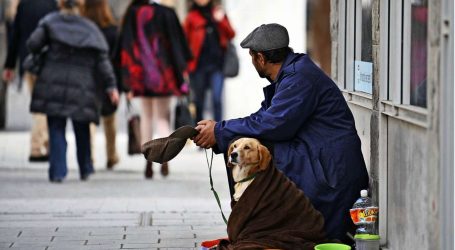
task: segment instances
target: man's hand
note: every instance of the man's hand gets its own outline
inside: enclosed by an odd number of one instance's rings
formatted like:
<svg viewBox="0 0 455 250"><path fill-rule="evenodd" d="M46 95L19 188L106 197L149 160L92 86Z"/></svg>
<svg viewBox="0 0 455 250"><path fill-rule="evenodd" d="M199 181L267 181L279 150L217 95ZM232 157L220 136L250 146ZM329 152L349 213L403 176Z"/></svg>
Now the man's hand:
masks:
<svg viewBox="0 0 455 250"><path fill-rule="evenodd" d="M15 73L13 69L4 68L2 78L5 82L9 82L13 80L15 76Z"/></svg>
<svg viewBox="0 0 455 250"><path fill-rule="evenodd" d="M128 101L131 101L134 97L133 91L130 91L126 93L126 97Z"/></svg>
<svg viewBox="0 0 455 250"><path fill-rule="evenodd" d="M109 93L109 97L112 103L112 104L117 105L118 105L119 101L119 94L117 90L118 89L113 89L115 90L111 90Z"/></svg>
<svg viewBox="0 0 455 250"><path fill-rule="evenodd" d="M214 129L216 122L211 120L203 120L199 122L198 121L196 129L197 131L198 129L199 133L195 138L194 136L193 140L197 146L208 149L209 148L213 147L216 143L216 137L215 139Z"/></svg>
<svg viewBox="0 0 455 250"><path fill-rule="evenodd" d="M223 19L225 15L225 12L221 6L217 6L216 8L215 6L215 12L214 10L213 18L214 18L216 22L221 22Z"/></svg>

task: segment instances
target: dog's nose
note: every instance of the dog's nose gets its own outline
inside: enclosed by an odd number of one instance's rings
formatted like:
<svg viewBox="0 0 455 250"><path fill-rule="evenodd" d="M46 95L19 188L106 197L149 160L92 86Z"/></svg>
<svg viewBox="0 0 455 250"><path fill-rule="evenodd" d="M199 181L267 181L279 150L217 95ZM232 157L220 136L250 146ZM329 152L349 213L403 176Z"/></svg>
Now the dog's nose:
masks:
<svg viewBox="0 0 455 250"><path fill-rule="evenodd" d="M234 153L230 153L232 154L230 155L233 160L237 158L238 157L238 153L236 152L232 152Z"/></svg>

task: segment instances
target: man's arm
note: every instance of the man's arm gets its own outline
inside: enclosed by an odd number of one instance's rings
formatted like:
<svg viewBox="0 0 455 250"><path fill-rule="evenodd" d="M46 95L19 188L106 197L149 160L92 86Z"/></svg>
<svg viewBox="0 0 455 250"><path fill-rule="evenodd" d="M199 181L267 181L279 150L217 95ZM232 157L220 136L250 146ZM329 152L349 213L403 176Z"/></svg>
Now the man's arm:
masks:
<svg viewBox="0 0 455 250"><path fill-rule="evenodd" d="M21 1L17 6L17 10L13 25L13 33L9 45L8 43L8 48L7 55L4 66L3 79L3 80L10 81L14 78L14 69L16 66L16 62L18 57L19 47L20 36L21 36L19 24L20 24L20 20L23 12L23 5Z"/></svg>
<svg viewBox="0 0 455 250"><path fill-rule="evenodd" d="M316 83L308 81L291 82L292 78L286 82L282 82L271 102L271 106L267 109L263 108L257 112L247 117L243 118L223 121L216 124L213 131L219 150L223 152L227 150L228 145L231 140L237 136L247 136L274 142L288 141L292 139L300 128L313 113L316 108L318 101L317 92L315 88Z"/></svg>
<svg viewBox="0 0 455 250"><path fill-rule="evenodd" d="M197 127L196 128L199 132L199 133L193 140L196 144L198 146L205 148L212 148L217 154L223 152L217 147L215 135L215 128L216 122L211 120L202 120L197 123ZM264 110L265 110L265 102L264 100L261 104L261 109L255 113L260 112Z"/></svg>

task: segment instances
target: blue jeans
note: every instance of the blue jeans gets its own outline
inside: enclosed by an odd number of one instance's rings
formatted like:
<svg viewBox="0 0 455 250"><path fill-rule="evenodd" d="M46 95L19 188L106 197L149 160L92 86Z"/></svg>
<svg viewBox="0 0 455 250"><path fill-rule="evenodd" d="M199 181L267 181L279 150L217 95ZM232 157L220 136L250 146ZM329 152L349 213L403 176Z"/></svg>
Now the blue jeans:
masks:
<svg viewBox="0 0 455 250"><path fill-rule="evenodd" d="M196 122L203 120L203 114L205 103L206 90L211 89L212 93L212 99L214 115L214 120L218 121L222 120L222 93L224 82L224 76L222 70L199 69L190 75L190 81L191 89L193 96L192 100L196 106Z"/></svg>
<svg viewBox="0 0 455 250"><path fill-rule="evenodd" d="M49 178L52 180L65 178L67 174L67 158L66 160L67 143L65 135L67 118L51 116L47 116L48 123L49 135L50 151L49 160L50 164L49 171ZM88 122L80 122L72 120L76 140L77 154L77 160L78 160L80 176L88 175L94 171L91 159L90 137L89 124Z"/></svg>

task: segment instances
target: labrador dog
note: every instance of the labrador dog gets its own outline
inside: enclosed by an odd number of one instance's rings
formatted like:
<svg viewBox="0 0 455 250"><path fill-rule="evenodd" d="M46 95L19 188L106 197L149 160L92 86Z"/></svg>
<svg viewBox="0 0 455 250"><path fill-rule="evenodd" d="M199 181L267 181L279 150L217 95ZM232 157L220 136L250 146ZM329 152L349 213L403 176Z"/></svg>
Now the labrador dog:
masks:
<svg viewBox="0 0 455 250"><path fill-rule="evenodd" d="M233 200L231 204L232 210L228 221L227 230L229 239L220 241L218 249L309 249L314 249L314 245L325 241L324 220L320 212L313 207L310 200L306 197L302 191L273 164L272 156L268 149L256 139L250 138L241 138L230 144L228 151L228 167L232 167L232 175L235 182Z"/></svg>
<svg viewBox="0 0 455 250"><path fill-rule="evenodd" d="M241 138L232 143L229 148L228 153L229 158L228 163L228 167L233 167L232 172L233 178L235 182L234 188L235 192L233 196L234 200L238 201L249 185L254 181L255 175L259 172L265 170L270 165L271 157L270 151L256 139L250 138Z"/></svg>

